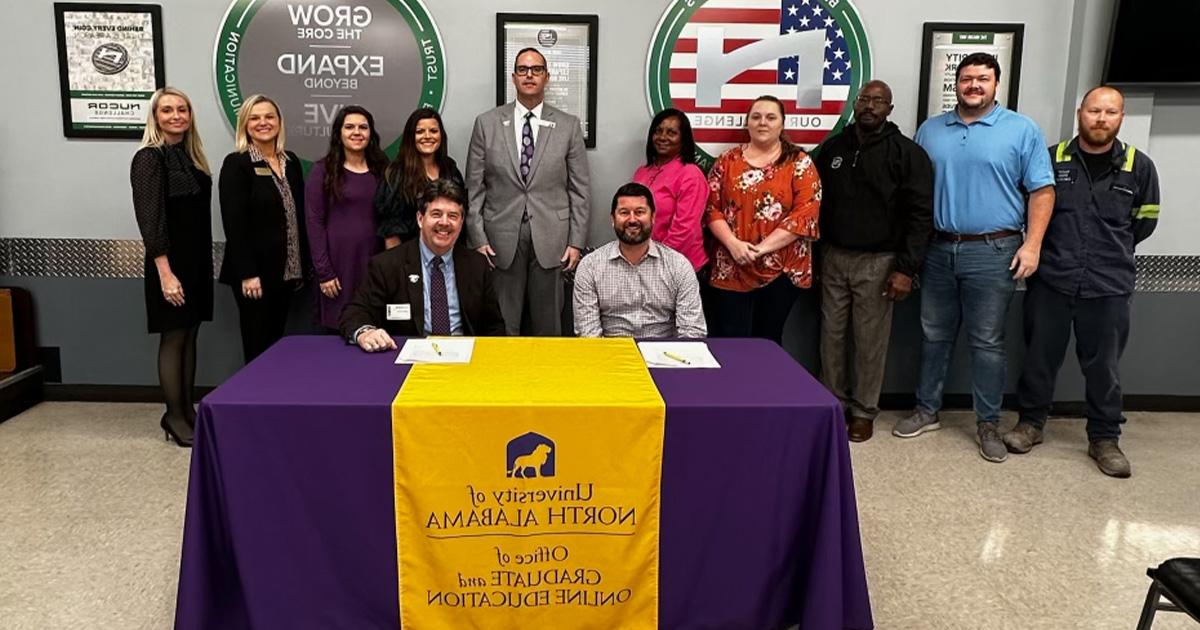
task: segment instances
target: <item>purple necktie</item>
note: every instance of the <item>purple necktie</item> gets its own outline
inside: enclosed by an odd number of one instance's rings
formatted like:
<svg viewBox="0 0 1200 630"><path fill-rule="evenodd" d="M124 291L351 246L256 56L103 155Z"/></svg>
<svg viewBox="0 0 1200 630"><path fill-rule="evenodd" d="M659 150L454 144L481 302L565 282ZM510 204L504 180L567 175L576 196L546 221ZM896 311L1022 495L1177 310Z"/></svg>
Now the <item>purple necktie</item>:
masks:
<svg viewBox="0 0 1200 630"><path fill-rule="evenodd" d="M525 116L524 124L522 128L520 170L521 176L523 181L527 181L529 175L532 158L534 154L534 140L532 132L531 120L534 115L533 112L527 112Z"/></svg>
<svg viewBox="0 0 1200 630"><path fill-rule="evenodd" d="M451 327L446 282L443 270L443 260L441 256L435 256L431 262L432 268L430 272L430 309L431 335L443 336L452 335Z"/></svg>

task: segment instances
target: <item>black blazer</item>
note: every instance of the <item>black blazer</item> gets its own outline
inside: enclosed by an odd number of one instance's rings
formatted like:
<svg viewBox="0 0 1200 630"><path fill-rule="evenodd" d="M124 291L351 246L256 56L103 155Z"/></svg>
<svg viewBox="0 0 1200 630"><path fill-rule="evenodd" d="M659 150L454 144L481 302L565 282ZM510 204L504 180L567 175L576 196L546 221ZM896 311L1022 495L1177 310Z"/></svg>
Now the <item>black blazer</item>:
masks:
<svg viewBox="0 0 1200 630"><path fill-rule="evenodd" d="M264 285L282 282L287 253L287 229L283 201L275 185L267 161L251 161L249 152L241 153L235 152L226 156L219 175L219 193L222 221L226 237L226 246L219 279L222 283L237 286L246 278L260 277ZM288 150L287 180L295 203L302 271L305 277L310 276L311 263L306 234L304 207L304 178L299 158Z"/></svg>
<svg viewBox="0 0 1200 630"><path fill-rule="evenodd" d="M425 320L422 271L418 238L375 255L370 260L366 277L342 312L339 327L343 337L349 339L354 332L366 324L382 328L394 336L423 337ZM453 250L455 278L463 325L463 334L469 336L501 336L506 333L494 287L490 268L485 256L460 245ZM411 320L386 320L386 309L388 304L409 304L411 311Z"/></svg>

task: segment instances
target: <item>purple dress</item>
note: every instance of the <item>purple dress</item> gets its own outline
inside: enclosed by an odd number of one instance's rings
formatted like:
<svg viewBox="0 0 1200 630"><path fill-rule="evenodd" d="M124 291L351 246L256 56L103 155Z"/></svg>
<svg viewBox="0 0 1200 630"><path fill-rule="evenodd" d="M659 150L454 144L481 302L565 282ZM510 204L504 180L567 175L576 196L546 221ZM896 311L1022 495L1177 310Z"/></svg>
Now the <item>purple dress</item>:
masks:
<svg viewBox="0 0 1200 630"><path fill-rule="evenodd" d="M325 282L335 278L340 279L341 291L336 298L328 298L317 289L316 319L319 324L336 330L341 313L365 275L370 257L381 250L383 244L376 235L377 227L373 202L379 180L374 174L345 171L341 198L331 205L327 203L323 183L325 170L323 162L315 162L311 170L305 187L306 217L309 244L317 282Z"/></svg>

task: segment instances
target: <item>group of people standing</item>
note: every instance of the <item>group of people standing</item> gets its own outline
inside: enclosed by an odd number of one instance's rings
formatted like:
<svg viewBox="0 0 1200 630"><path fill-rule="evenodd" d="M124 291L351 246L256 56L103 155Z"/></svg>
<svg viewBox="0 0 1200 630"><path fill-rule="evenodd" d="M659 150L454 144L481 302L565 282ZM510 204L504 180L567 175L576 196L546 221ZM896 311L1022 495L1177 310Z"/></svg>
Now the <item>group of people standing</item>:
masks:
<svg viewBox="0 0 1200 630"><path fill-rule="evenodd" d="M310 274L319 289L318 321L368 352L394 348L393 334L562 334L565 276L574 276L575 332L582 336L757 336L780 342L795 299L819 277L822 301L821 380L844 403L850 440L870 439L878 409L894 304L921 286L922 356L916 411L893 427L896 437L913 437L937 428L943 384L960 327L971 345L971 374L981 456L996 463L1038 444L1071 325L1087 384L1089 453L1107 475L1129 476L1129 464L1117 445L1121 418L1116 366L1127 336L1135 243L1150 235L1158 214L1157 178L1150 158L1115 139L1124 112L1120 92L1104 86L1088 93L1079 110L1080 136L1047 150L1033 121L994 102L1001 69L993 56L981 52L964 58L957 71L958 108L928 120L911 141L889 120L893 94L881 80L866 83L854 100L855 122L825 141L815 159L786 138L786 105L770 95L755 99L745 117L748 141L722 154L706 175L699 166L688 115L670 108L655 115L646 138L646 161L613 196L610 219L617 239L585 257L590 213L589 169L579 119L543 102L550 73L543 55L532 47L519 52L512 68L516 99L476 117L464 176L449 155L439 113L421 108L408 119L395 161L385 157L369 111L344 107L333 125L329 151L303 182L297 157L284 149L282 112L265 96L247 98L238 115L235 149L219 174L221 210L228 240L220 280L232 287L238 306L247 361L281 337L290 297ZM161 332L160 373L168 405L162 428L182 444L190 438L196 330L213 313L208 203L211 180L186 96L169 88L155 94L143 144L133 163L134 200L147 251L147 309L151 332ZM1019 280L1027 281L1024 372L1019 385L1020 424L1002 437L996 429L1005 382L1004 321Z"/></svg>
<svg viewBox="0 0 1200 630"><path fill-rule="evenodd" d="M1088 453L1105 475L1128 478L1132 467L1118 444L1122 416L1118 366L1129 332L1129 310L1135 282L1134 246L1154 232L1159 210L1158 177L1150 157L1117 139L1125 109L1121 92L1105 85L1088 91L1077 110L1078 136L1047 148L1036 122L995 102L1002 69L992 54L974 53L961 60L956 75L957 108L925 121L911 141L886 120L893 108L890 88L877 80L865 85L855 100L855 123L822 144L817 166L824 186L821 212L822 264L822 381L844 402L851 441L870 439L876 415L890 329L891 305L920 284L922 342L915 411L892 427L895 437L912 438L938 428L944 385L957 337L963 331L971 358L970 375L979 451L984 460L1003 463L1010 453L1023 455L1041 442L1057 376L1072 329L1086 385ZM998 426L1007 373L1005 330L1010 302L1020 280L1026 283L1024 306L1025 355L1017 388L1018 424L1002 435Z"/></svg>
<svg viewBox="0 0 1200 630"><path fill-rule="evenodd" d="M385 155L371 113L358 105L341 108L332 124L328 153L304 175L299 157L286 148L286 128L279 105L267 95L252 95L240 106L235 126L235 150L222 161L217 187L226 244L218 279L231 288L238 310L244 360L249 362L283 336L293 299L310 283L316 287L315 320L322 327L335 333L343 310L366 273L369 258L383 249L416 237L413 205L422 183L443 177L463 181L442 140L441 117L432 109L414 111L405 128L405 141L394 162ZM160 334L159 377L168 408L160 423L166 435L182 445L190 444L195 413L192 400L199 324L213 317L211 210L212 176L196 127L190 99L178 89L164 88L154 94L141 148L135 155L130 172L135 211L146 248L146 306L149 331Z"/></svg>

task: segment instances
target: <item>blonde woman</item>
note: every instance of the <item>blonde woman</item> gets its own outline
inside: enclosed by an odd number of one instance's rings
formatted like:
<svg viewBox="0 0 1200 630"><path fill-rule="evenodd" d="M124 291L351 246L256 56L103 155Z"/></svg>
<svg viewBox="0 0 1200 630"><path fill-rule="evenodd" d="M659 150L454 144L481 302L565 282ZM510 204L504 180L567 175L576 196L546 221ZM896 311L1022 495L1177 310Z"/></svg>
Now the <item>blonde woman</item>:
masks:
<svg viewBox="0 0 1200 630"><path fill-rule="evenodd" d="M219 280L230 285L238 307L244 357L246 362L251 361L283 336L292 296L302 285L309 265L304 220L304 181L300 162L295 154L285 150L284 120L277 104L268 96L254 95L246 99L239 110L235 132L235 151L225 158L219 177L219 192L222 220L227 241Z"/></svg>
<svg viewBox="0 0 1200 630"><path fill-rule="evenodd" d="M159 379L167 407L160 423L165 435L181 446L191 446L195 416L193 404L197 338L200 322L212 320L213 304L211 214L211 174L195 124L191 102L183 92L169 87L156 91L152 97L142 142L131 163L131 182L134 210L145 247L145 300L149 332L161 334L158 358Z"/></svg>

